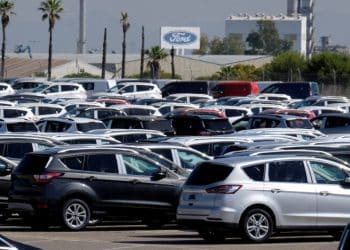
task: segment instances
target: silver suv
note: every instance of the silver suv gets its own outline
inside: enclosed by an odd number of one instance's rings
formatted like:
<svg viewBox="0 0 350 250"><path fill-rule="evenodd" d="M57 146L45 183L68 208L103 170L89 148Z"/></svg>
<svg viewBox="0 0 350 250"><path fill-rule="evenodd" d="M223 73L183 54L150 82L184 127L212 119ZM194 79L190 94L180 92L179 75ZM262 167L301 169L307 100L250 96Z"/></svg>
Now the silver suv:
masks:
<svg viewBox="0 0 350 250"><path fill-rule="evenodd" d="M177 218L179 223L193 229L197 230L204 239L210 241L221 241L238 232L245 239L255 242L263 242L269 239L272 234L283 229L314 230L326 230L333 234L338 234L350 220L350 189L349 168L328 158L309 156L297 156L293 155L275 156L264 156L232 157L203 162L192 172L184 186L177 211Z"/></svg>

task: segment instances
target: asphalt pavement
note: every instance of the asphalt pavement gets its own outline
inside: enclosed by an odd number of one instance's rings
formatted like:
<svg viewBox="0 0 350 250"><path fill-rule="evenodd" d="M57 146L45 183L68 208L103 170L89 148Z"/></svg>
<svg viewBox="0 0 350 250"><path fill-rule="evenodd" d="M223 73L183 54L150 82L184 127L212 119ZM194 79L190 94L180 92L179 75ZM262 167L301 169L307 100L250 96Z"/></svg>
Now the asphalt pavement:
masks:
<svg viewBox="0 0 350 250"><path fill-rule="evenodd" d="M228 249L247 250L325 250L337 250L338 242L334 238L326 234L314 233L288 233L277 235L271 238L269 242L261 244L252 244L244 242L238 238L232 238L227 240L221 244L209 244L201 239L196 232L183 230L174 225L166 226L165 228L154 230L142 225L134 224L122 224L118 225L91 226L86 230L78 232L65 231L59 228L51 228L46 231L32 231L31 228L22 226L0 225L0 232L10 239L42 249L49 250L106 250L117 250L121 249L136 250L176 250L180 249L195 250L217 249L224 250Z"/></svg>

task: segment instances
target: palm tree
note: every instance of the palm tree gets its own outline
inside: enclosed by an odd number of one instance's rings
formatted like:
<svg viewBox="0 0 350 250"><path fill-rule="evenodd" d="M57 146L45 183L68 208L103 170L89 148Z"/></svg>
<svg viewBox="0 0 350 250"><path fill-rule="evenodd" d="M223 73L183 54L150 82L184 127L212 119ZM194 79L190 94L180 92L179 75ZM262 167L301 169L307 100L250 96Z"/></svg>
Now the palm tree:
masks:
<svg viewBox="0 0 350 250"><path fill-rule="evenodd" d="M60 19L60 15L59 14L64 10L62 5L61 0L45 0L40 3L40 7L38 8L42 13L42 19L43 21L47 19L49 20L49 46L48 67L48 72L47 76L48 80L51 80L52 50L52 32L54 28L55 24L58 19Z"/></svg>
<svg viewBox="0 0 350 250"><path fill-rule="evenodd" d="M14 7L14 3L10 1L5 0L1 0L0 3L0 11L2 27L2 36L3 34L2 40L1 59L1 76L2 80L4 78L5 68L5 59L6 41L6 28L9 23L11 14L14 14L14 12L12 11Z"/></svg>
<svg viewBox="0 0 350 250"><path fill-rule="evenodd" d="M152 46L148 52L148 56L150 60L147 65L149 66L151 71L151 75L153 79L159 79L160 73L160 65L159 61L164 59L169 55L163 50L165 49L161 49L160 46L154 46L153 48Z"/></svg>
<svg viewBox="0 0 350 250"><path fill-rule="evenodd" d="M125 63L126 45L126 33L128 30L130 26L130 24L128 20L128 16L127 12L121 12L122 18L121 17L120 22L122 25L123 34L122 51L122 70L121 77L124 78L125 76Z"/></svg>

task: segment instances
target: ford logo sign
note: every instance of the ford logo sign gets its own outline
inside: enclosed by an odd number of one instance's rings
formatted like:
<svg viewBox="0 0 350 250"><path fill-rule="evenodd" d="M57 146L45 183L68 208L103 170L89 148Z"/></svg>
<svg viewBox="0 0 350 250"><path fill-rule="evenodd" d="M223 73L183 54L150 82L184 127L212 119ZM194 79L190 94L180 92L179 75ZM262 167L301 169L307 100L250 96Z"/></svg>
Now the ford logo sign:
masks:
<svg viewBox="0 0 350 250"><path fill-rule="evenodd" d="M185 44L189 44L193 43L197 40L197 36L193 33L184 31L173 31L166 33L163 37L164 40L169 43L174 44L182 45Z"/></svg>

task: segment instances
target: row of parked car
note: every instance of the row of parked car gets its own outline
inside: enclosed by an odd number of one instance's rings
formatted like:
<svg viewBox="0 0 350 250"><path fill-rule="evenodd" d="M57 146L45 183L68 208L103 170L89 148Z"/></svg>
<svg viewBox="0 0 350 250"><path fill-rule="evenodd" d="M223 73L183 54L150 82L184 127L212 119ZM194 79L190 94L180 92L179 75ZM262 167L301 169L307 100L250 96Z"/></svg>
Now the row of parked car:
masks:
<svg viewBox="0 0 350 250"><path fill-rule="evenodd" d="M59 81L39 86L30 93L19 93L2 97L0 103L2 112L0 143L0 218L4 220L14 215L21 217L34 228L45 228L59 224L71 230L81 230L95 222L123 218L138 219L150 227L158 227L170 222L177 222L185 227L198 231L203 238L209 241L221 241L238 233L250 241L261 242L268 240L274 233L284 230L326 230L336 236L350 218L346 208L349 197L349 138L346 133L348 116L346 109L348 102L347 98L319 96L298 99L277 91L278 83L268 86L275 92L249 96L230 96L219 98L200 93L184 93L170 94L167 98L148 95L144 98L122 97L131 86L141 86L143 82L123 80L111 87L115 92L93 93L90 98L70 100L74 96L52 99L46 92L39 96L35 93L57 86L59 91L64 86L75 83ZM7 107L30 110L34 116L7 118L5 112ZM46 117L33 113L46 105L56 105L57 111ZM301 86L308 94L315 90L314 84L302 83ZM339 105L338 112L330 113L331 105ZM311 108L322 110L323 114L315 114ZM300 109L307 105L311 110Z"/></svg>

